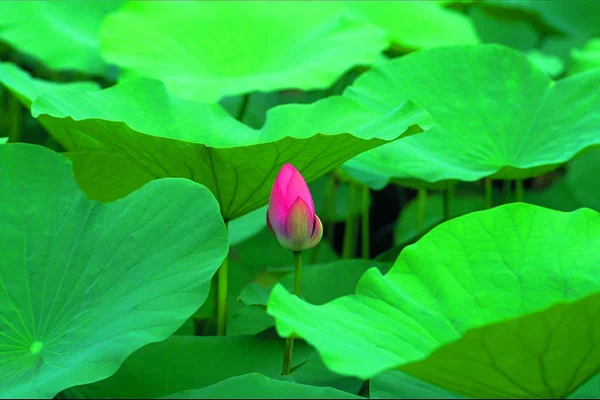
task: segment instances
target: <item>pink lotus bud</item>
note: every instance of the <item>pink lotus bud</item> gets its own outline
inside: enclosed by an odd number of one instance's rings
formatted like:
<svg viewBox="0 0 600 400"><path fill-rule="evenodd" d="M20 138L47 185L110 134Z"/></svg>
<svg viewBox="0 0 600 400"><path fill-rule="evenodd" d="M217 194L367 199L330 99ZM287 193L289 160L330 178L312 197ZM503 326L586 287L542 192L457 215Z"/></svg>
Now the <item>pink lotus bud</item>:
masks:
<svg viewBox="0 0 600 400"><path fill-rule="evenodd" d="M310 191L302 175L290 164L286 163L281 169L275 180L271 191L267 213L267 224L279 242L283 247L292 251L301 251L315 247L321 240L323 232L322 222L314 212L314 205Z"/></svg>

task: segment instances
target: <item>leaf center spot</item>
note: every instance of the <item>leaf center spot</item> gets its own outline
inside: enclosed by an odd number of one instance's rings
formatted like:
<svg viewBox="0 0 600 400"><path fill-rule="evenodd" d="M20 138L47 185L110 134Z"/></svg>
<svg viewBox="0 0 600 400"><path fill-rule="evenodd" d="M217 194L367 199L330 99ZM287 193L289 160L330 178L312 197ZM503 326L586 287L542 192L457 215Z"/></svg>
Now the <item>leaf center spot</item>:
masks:
<svg viewBox="0 0 600 400"><path fill-rule="evenodd" d="M32 355L36 355L39 354L43 347L43 343L38 341L34 341L31 345L30 347L30 351Z"/></svg>

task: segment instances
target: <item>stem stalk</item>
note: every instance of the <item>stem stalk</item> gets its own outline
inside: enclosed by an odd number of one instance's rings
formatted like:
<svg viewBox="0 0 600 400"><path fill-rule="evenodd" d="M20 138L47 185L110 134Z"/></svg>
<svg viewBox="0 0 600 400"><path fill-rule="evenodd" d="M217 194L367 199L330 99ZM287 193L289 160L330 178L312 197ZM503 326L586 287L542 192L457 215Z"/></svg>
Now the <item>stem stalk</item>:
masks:
<svg viewBox="0 0 600 400"><path fill-rule="evenodd" d="M229 254L227 254L218 270L217 277L217 336L226 336L227 314L228 280L228 262ZM229 224L225 223L226 230Z"/></svg>
<svg viewBox="0 0 600 400"><path fill-rule="evenodd" d="M369 259L370 255L370 228L369 213L370 209L369 205L370 197L370 192L368 186L362 186L362 224L361 228L362 238L362 259Z"/></svg>
<svg viewBox="0 0 600 400"><path fill-rule="evenodd" d="M300 298L301 298L302 286L302 265L301 252L293 252L295 260L294 283L294 294ZM284 354L283 366L282 375L289 375L291 370L291 365L292 355L293 349L294 339L291 335L290 337L286 338Z"/></svg>

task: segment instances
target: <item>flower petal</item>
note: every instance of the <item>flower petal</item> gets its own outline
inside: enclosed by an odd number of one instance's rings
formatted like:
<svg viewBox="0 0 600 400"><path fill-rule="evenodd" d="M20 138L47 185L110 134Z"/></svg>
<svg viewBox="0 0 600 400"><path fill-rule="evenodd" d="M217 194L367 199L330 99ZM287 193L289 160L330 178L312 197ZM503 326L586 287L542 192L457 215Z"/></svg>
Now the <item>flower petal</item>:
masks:
<svg viewBox="0 0 600 400"><path fill-rule="evenodd" d="M298 172L289 162L283 165L278 174L275 181L277 185L279 185L280 188L283 194L286 192L289 182L293 174Z"/></svg>
<svg viewBox="0 0 600 400"><path fill-rule="evenodd" d="M314 219L314 214L312 214L309 207L301 197L296 200L290 209L286 221L286 233L285 237L290 246L289 249L293 251L301 251L309 240L312 234Z"/></svg>
<svg viewBox="0 0 600 400"><path fill-rule="evenodd" d="M298 198L302 198L307 205L308 205L311 215L314 215L314 205L312 197L309 189L304 179L300 173L294 168L293 173L288 183L286 191L284 192L286 200L290 206ZM312 231L312 225L314 221L314 218L311 218L310 223L311 229Z"/></svg>
<svg viewBox="0 0 600 400"><path fill-rule="evenodd" d="M323 234L323 228L322 223L318 216L315 213L315 225L313 234L309 241L307 242L303 248L303 250L310 249L318 245L322 238Z"/></svg>
<svg viewBox="0 0 600 400"><path fill-rule="evenodd" d="M289 209L285 197L278 184L275 182L272 188L269 200L268 211L267 209L268 218L273 230L276 235L285 235L286 229L286 221Z"/></svg>

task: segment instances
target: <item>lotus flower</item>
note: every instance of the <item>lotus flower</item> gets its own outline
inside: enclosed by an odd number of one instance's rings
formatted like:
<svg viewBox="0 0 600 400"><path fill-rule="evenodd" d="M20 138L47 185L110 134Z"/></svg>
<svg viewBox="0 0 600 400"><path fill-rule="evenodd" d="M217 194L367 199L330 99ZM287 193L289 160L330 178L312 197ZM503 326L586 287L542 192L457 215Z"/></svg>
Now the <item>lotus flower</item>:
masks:
<svg viewBox="0 0 600 400"><path fill-rule="evenodd" d="M323 232L322 223L314 211L314 205L310 191L302 175L291 164L286 163L281 169L275 180L271 191L267 213L267 224L279 242L284 248L297 252L315 247L320 242Z"/></svg>

